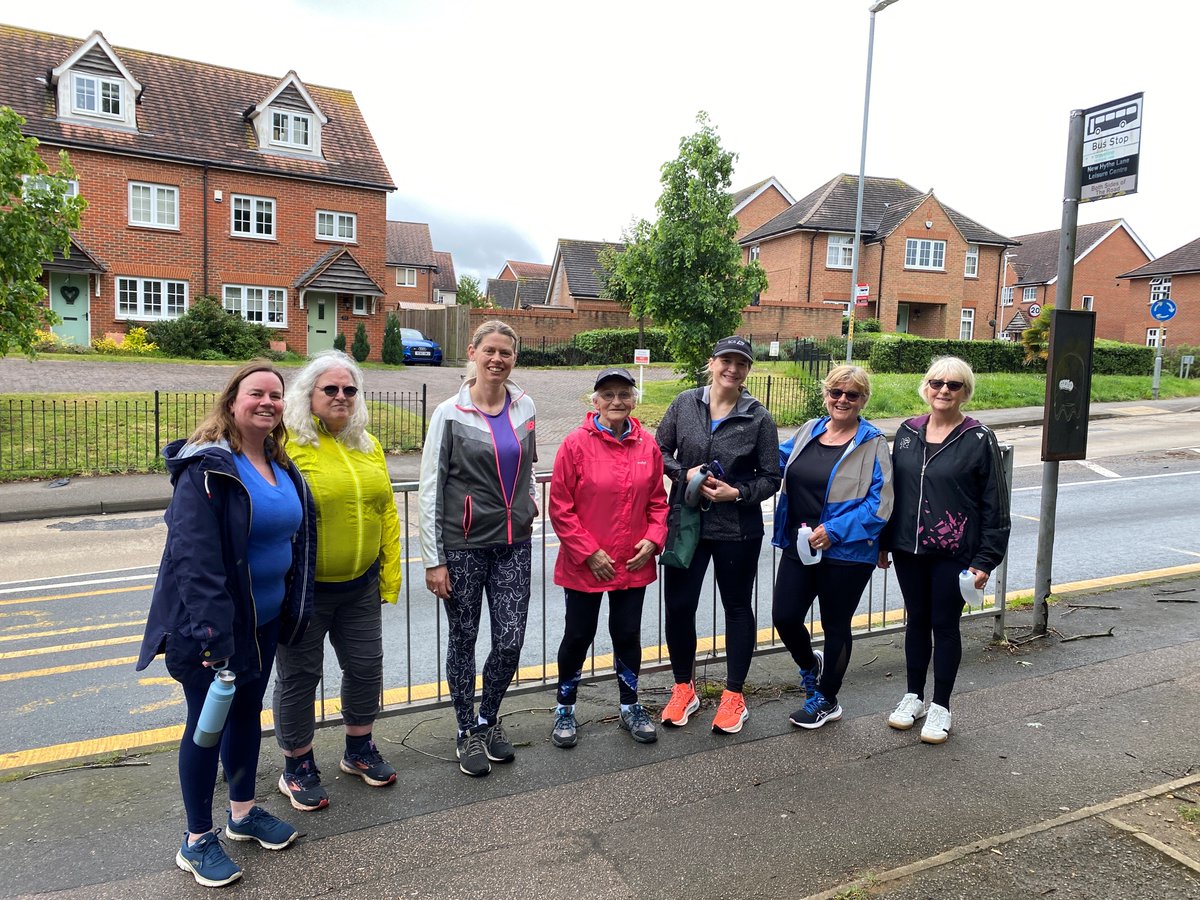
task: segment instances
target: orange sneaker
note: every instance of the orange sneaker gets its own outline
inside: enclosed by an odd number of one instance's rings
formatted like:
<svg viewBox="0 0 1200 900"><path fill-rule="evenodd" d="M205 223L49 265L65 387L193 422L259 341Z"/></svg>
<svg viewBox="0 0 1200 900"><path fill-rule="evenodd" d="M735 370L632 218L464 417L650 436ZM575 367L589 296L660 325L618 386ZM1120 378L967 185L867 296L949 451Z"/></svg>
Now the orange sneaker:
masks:
<svg viewBox="0 0 1200 900"><path fill-rule="evenodd" d="M740 731L749 714L742 693L725 690L722 695L720 703L712 724L712 732L732 734Z"/></svg>
<svg viewBox="0 0 1200 900"><path fill-rule="evenodd" d="M682 684L674 684L670 700L662 712L661 718L662 724L676 727L682 727L688 723L690 715L699 709L700 702L695 692L693 681Z"/></svg>

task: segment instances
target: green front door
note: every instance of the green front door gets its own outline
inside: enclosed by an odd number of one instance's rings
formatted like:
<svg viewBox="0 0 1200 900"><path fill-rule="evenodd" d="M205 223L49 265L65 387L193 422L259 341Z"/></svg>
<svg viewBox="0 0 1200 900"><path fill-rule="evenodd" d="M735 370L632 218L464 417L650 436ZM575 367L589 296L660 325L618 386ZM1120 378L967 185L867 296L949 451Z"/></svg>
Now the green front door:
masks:
<svg viewBox="0 0 1200 900"><path fill-rule="evenodd" d="M323 350L332 349L336 333L336 300L334 294L310 293L306 296L308 319L307 324L308 328L307 355L312 356Z"/></svg>
<svg viewBox="0 0 1200 900"><path fill-rule="evenodd" d="M61 319L61 323L53 327L53 332L66 342L81 346L90 346L89 309L89 277L85 275L56 273L51 271L49 281L51 308Z"/></svg>

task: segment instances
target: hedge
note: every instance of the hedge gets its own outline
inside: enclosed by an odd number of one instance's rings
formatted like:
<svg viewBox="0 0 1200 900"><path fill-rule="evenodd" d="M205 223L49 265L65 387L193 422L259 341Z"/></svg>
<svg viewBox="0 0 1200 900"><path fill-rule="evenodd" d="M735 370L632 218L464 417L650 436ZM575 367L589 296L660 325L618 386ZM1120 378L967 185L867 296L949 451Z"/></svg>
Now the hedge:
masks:
<svg viewBox="0 0 1200 900"><path fill-rule="evenodd" d="M870 354L870 369L875 372L924 374L933 358L950 355L965 359L975 372L1045 372L1045 363L1041 360L1025 363L1025 347L1021 343L995 340L981 341L967 341L911 338L899 339L889 336L875 339ZM1154 348L1105 340L1096 340L1093 353L1093 374L1147 375L1153 372Z"/></svg>

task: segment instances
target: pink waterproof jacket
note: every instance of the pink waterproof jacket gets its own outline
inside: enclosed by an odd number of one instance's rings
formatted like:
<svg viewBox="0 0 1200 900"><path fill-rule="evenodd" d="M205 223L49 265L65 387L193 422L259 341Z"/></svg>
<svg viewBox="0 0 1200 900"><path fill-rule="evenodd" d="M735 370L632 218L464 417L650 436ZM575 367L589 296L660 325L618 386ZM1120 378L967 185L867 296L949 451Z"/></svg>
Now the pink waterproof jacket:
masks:
<svg viewBox="0 0 1200 900"><path fill-rule="evenodd" d="M569 434L557 452L549 496L549 516L561 544L555 567L554 581L559 586L592 593L646 586L658 577L654 559L632 573L624 566L635 554L635 547L643 538L651 540L660 551L666 539L667 499L663 482L663 460L657 444L634 417L629 419L630 429L621 441L595 426L595 413L589 413L581 426ZM585 560L600 548L614 560L615 577L609 582L598 582Z"/></svg>

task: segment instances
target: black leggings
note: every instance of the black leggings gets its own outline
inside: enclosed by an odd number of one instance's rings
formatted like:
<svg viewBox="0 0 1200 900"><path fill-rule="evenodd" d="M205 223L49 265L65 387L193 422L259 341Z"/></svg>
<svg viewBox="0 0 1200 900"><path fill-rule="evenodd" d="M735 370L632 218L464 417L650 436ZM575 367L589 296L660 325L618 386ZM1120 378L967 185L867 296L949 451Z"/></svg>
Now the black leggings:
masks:
<svg viewBox="0 0 1200 900"><path fill-rule="evenodd" d="M816 665L805 620L815 598L819 598L820 617L824 640L825 664L818 690L831 703L835 703L847 669L852 649L852 617L875 567L870 563L835 564L826 558L813 565L805 565L788 553L784 553L779 564L773 602L773 624L797 665L806 670Z"/></svg>
<svg viewBox="0 0 1200 900"><path fill-rule="evenodd" d="M603 592L593 593L565 588L565 632L557 656L559 679L556 698L559 704L571 705L576 702L578 684L582 676L582 666L589 647L595 638ZM618 677L619 694L621 704L631 705L638 702L637 691L641 660L641 621L645 587L609 591L609 628L614 656L613 665Z"/></svg>
<svg viewBox="0 0 1200 900"><path fill-rule="evenodd" d="M893 556L897 580L903 595L907 614L905 645L908 692L923 698L930 658L932 654L934 675L934 690L932 702L949 709L951 695L962 654L962 648L959 621L965 604L960 592L958 579L963 566L953 559L894 551Z"/></svg>
<svg viewBox="0 0 1200 900"><path fill-rule="evenodd" d="M756 625L752 604L753 590L762 540L760 535L744 541L699 540L690 568L685 570L666 566L664 581L665 631L675 682L681 684L692 681L697 640L696 619L700 595L710 559L723 605L726 625L727 690L742 692L756 640Z"/></svg>

